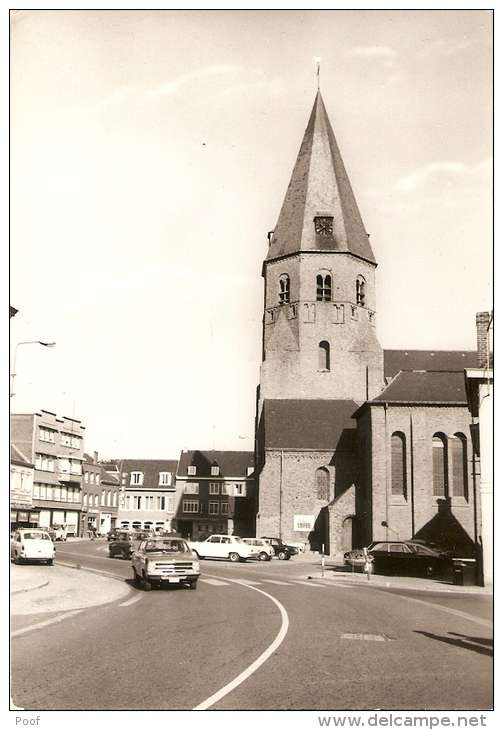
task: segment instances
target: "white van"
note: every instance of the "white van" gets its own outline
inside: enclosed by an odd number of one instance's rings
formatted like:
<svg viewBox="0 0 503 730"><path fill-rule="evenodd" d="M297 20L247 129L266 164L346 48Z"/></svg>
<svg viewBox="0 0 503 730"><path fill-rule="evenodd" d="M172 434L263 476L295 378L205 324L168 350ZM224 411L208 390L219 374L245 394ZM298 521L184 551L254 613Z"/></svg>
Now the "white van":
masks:
<svg viewBox="0 0 503 730"><path fill-rule="evenodd" d="M54 544L46 530L25 528L27 529L20 529L15 532L11 541L11 560L18 564L26 561L43 562L52 566L55 555L55 549Z"/></svg>

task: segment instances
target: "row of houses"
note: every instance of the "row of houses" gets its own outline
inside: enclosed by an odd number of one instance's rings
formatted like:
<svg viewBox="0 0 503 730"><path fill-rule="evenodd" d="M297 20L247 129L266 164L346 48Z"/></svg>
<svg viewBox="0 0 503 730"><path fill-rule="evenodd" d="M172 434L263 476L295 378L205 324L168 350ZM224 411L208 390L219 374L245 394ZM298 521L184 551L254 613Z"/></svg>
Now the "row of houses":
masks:
<svg viewBox="0 0 503 730"><path fill-rule="evenodd" d="M254 535L257 506L253 452L184 450L177 459L140 459L100 460L96 451L92 456L85 451L85 428L80 421L43 410L33 414L11 414L11 527L52 527L65 524L68 536L84 536L92 532L105 535L113 527L176 531L190 539L203 539L213 533Z"/></svg>

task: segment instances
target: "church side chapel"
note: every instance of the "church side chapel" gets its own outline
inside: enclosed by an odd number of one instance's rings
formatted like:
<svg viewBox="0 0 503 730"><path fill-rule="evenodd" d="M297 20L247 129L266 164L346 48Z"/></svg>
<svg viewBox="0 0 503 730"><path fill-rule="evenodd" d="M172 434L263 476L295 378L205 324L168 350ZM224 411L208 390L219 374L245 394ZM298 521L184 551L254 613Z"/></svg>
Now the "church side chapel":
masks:
<svg viewBox="0 0 503 730"><path fill-rule="evenodd" d="M477 352L383 350L376 335L375 257L321 95L318 91L275 229L269 235L268 251L262 270L264 282L263 351L256 411L256 460L259 483L257 535L273 535L333 555L380 540L426 539L462 554L469 554L480 535L479 462L465 390L464 369L477 366Z"/></svg>

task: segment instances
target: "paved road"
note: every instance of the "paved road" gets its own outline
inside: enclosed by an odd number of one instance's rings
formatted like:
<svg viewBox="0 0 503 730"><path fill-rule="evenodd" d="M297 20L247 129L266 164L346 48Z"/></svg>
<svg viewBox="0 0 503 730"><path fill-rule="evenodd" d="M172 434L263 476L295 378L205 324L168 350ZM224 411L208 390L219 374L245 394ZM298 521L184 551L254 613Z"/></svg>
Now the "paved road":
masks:
<svg viewBox="0 0 503 730"><path fill-rule="evenodd" d="M319 569L300 561L238 564L204 560L198 591L172 587L147 593L130 586L129 592L113 602L72 612L12 616L12 692L15 705L29 709L375 709L489 709L492 705L492 648L490 619L491 601L488 596L440 595L345 584L334 579L320 579ZM106 544L82 542L58 546L58 563L107 572L123 582L131 578L130 562L108 559Z"/></svg>

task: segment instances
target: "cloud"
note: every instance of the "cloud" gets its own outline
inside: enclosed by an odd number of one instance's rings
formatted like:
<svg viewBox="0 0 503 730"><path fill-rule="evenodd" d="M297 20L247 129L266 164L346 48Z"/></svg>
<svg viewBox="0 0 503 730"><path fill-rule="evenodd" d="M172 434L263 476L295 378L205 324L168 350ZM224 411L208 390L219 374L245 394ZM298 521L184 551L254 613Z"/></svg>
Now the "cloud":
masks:
<svg viewBox="0 0 503 730"><path fill-rule="evenodd" d="M373 46L356 47L351 49L348 53L349 56L354 57L358 57L387 60L391 60L396 58L397 54L395 50L388 46L382 46L377 45Z"/></svg>
<svg viewBox="0 0 503 730"><path fill-rule="evenodd" d="M444 39L426 40L422 48L419 53L420 56L428 56L434 54L445 57L449 57L462 52L471 47L474 43L473 39L464 38L462 39Z"/></svg>
<svg viewBox="0 0 503 730"><path fill-rule="evenodd" d="M469 168L463 163L450 161L440 161L426 164L408 175L400 178L394 185L394 189L400 192L412 192L424 185L433 178L437 178L440 176L458 176L466 172Z"/></svg>
<svg viewBox="0 0 503 730"><path fill-rule="evenodd" d="M183 86L188 83L212 76L222 76L231 74L235 74L241 71L241 66L235 65L215 64L181 75L170 81L164 83L148 91L146 95L151 98L167 96L174 94Z"/></svg>

